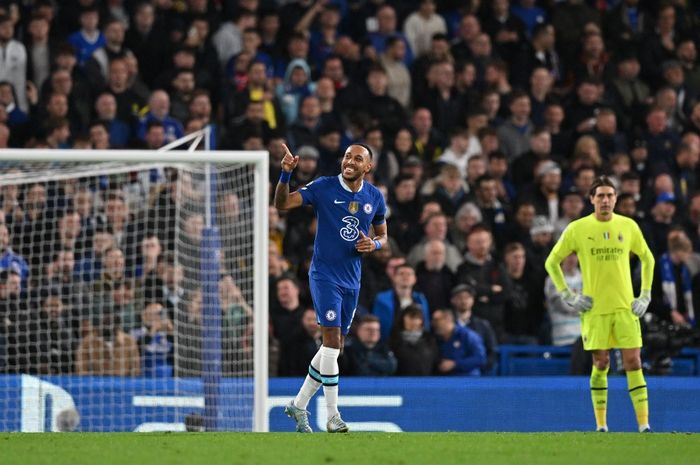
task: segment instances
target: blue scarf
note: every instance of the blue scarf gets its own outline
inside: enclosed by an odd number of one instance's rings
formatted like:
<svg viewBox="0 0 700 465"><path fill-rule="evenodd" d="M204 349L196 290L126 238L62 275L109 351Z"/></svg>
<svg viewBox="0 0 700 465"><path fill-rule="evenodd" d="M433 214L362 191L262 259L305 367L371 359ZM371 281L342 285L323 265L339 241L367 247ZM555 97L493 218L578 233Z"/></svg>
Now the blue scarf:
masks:
<svg viewBox="0 0 700 465"><path fill-rule="evenodd" d="M661 268L662 286L665 303L672 309L678 309L677 301L676 284L674 274L674 265L668 253L664 253L661 258ZM681 284L689 322L693 326L695 326L695 320L692 297L692 288L690 272L684 263L679 264L681 275Z"/></svg>

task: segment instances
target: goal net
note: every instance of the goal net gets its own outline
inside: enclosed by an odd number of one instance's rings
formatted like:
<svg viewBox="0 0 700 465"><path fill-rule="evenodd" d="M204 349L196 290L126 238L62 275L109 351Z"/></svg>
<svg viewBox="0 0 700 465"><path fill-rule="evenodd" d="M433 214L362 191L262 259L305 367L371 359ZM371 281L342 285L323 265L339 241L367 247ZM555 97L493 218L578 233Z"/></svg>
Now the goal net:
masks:
<svg viewBox="0 0 700 465"><path fill-rule="evenodd" d="M0 346L0 431L214 431L218 430L263 431L267 429L265 406L267 391L267 267L265 235L268 191L265 152L188 152L7 151L0 154Z"/></svg>

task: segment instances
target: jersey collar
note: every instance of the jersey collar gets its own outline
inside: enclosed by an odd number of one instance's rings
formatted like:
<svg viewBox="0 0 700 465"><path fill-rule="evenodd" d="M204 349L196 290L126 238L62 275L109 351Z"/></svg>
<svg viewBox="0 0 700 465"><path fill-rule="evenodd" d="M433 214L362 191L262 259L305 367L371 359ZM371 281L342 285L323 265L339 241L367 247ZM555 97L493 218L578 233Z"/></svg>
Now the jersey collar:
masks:
<svg viewBox="0 0 700 465"><path fill-rule="evenodd" d="M356 192L352 191L352 189L348 187L343 178L342 173L338 175L338 179L342 188L347 191L352 193L356 193ZM358 194L360 191L361 193L364 184L364 180L362 180L361 183L360 187L357 192Z"/></svg>

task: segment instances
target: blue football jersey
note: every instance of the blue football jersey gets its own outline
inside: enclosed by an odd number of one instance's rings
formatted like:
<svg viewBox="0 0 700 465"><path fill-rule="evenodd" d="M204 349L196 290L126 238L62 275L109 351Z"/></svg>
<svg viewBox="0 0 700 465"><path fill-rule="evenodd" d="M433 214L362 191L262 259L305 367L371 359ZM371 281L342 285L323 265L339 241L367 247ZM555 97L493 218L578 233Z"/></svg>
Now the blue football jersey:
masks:
<svg viewBox="0 0 700 465"><path fill-rule="evenodd" d="M315 239L313 256L309 274L311 278L324 281L328 281L349 289L359 289L361 272L361 254L354 247L360 236L360 231L369 236L370 224L379 225L385 222L386 207L382 193L375 187L365 181L358 192L352 192L340 175L319 178L299 189L304 205L311 205L315 208L317 220L317 229Z"/></svg>

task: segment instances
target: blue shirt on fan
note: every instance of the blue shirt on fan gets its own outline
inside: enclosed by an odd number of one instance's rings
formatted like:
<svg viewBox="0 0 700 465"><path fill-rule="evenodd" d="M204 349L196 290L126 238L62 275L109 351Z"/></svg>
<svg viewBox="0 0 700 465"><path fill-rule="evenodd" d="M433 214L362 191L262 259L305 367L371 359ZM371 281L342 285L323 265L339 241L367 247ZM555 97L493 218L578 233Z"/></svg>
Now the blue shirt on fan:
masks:
<svg viewBox="0 0 700 465"><path fill-rule="evenodd" d="M382 193L376 187L364 181L358 192L353 192L344 182L341 175L318 178L300 189L304 205L312 205L316 211L317 225L312 262L309 273L311 279L330 282L349 289L359 289L360 283L362 254L354 248L360 237L359 230L368 236L370 224L379 225L385 222L386 207Z"/></svg>

